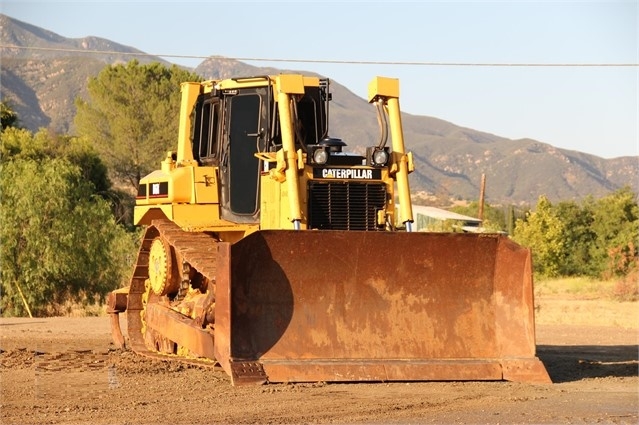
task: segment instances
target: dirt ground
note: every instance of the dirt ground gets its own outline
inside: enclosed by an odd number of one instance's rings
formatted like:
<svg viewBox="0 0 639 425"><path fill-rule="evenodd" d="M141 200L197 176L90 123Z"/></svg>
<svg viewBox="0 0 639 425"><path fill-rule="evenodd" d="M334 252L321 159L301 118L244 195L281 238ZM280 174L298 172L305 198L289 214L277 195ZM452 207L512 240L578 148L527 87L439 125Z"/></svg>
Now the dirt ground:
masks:
<svg viewBox="0 0 639 425"><path fill-rule="evenodd" d="M639 424L639 387L638 366L639 314L638 303L615 303L605 306L598 302L573 304L543 299L538 309L537 330L538 355L547 368L554 384L538 385L507 382L439 382L339 384L275 384L233 387L223 371L143 358L130 352L116 350L111 342L108 317L27 319L0 319L0 423L5 424L156 424L253 423L266 424L291 423L424 424L577 424L582 423Z"/></svg>

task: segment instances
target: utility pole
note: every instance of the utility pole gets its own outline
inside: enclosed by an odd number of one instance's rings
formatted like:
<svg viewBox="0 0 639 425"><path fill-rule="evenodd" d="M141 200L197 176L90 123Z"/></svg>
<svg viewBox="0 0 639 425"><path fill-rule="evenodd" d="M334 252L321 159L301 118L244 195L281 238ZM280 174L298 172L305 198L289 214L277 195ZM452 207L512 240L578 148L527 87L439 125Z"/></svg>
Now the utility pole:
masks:
<svg viewBox="0 0 639 425"><path fill-rule="evenodd" d="M482 172L480 190L480 194L478 210L478 217L483 223L484 203L485 193L486 175Z"/></svg>

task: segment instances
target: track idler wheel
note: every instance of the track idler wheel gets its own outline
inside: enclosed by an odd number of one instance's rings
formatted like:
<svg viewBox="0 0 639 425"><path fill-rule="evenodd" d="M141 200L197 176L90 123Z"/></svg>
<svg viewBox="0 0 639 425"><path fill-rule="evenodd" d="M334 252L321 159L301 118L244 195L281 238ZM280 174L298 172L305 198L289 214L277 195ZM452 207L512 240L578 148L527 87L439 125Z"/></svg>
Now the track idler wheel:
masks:
<svg viewBox="0 0 639 425"><path fill-rule="evenodd" d="M175 254L173 249L166 240L158 236L152 242L149 251L148 279L146 283L146 294L143 298L144 312L146 311L146 306L150 303L164 303L168 302L168 298L178 292L180 288L180 277ZM147 347L158 352L173 354L176 352L176 344L156 331L144 326L143 331L145 343ZM145 313L142 318L145 322Z"/></svg>
<svg viewBox="0 0 639 425"><path fill-rule="evenodd" d="M156 237L153 241L149 253L149 276L151 291L158 296L163 296L177 293L180 288L180 280L175 257L173 250L167 242L162 237Z"/></svg>

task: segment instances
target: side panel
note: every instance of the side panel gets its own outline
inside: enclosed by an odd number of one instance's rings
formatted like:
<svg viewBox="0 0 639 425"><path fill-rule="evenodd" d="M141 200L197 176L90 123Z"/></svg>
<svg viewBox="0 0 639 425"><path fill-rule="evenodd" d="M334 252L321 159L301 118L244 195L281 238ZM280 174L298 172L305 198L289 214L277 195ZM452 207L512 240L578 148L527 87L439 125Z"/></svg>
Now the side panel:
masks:
<svg viewBox="0 0 639 425"><path fill-rule="evenodd" d="M218 183L217 167L193 167L195 192L195 202L199 204L207 204L212 203L216 204L219 202Z"/></svg>
<svg viewBox="0 0 639 425"><path fill-rule="evenodd" d="M282 191L286 196L286 186L281 183L274 180L267 175L262 175L260 186L261 190L260 199L260 227L263 229L276 229L287 228L282 223L282 209L287 207L287 204L282 202Z"/></svg>
<svg viewBox="0 0 639 425"><path fill-rule="evenodd" d="M147 225L151 224L153 220L167 218L175 223L181 228L188 231L201 231L234 232L240 235L252 232L258 229L258 225L244 224L238 224L224 220L219 217L220 210L218 204L169 204L165 205L136 206L134 210L134 221L136 225Z"/></svg>
<svg viewBox="0 0 639 425"><path fill-rule="evenodd" d="M232 246L228 306L230 313L228 354L231 362L258 362L270 381L311 381L504 379L502 362L509 360L513 379L550 381L542 366L541 376L525 377L528 369L541 365L535 354L530 253L503 237L465 234L307 231L262 231L253 234Z"/></svg>

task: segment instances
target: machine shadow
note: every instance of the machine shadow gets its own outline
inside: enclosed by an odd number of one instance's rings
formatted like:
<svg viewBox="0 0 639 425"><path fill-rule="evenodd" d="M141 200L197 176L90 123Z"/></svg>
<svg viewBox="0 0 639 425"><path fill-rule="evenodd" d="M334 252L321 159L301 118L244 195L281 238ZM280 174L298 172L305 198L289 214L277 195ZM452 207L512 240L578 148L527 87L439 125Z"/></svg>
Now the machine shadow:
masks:
<svg viewBox="0 0 639 425"><path fill-rule="evenodd" d="M235 357L251 360L256 360L278 343L286 332L293 316L294 298L290 280L278 263L274 260L271 252L273 241L267 237L268 232L258 232L233 245L232 251L232 346L231 351Z"/></svg>
<svg viewBox="0 0 639 425"><path fill-rule="evenodd" d="M572 382L590 378L609 377L624 377L639 376L639 345L631 345L600 346L582 345L568 345L564 346L550 345L538 345L537 350L537 355L544 364L553 383Z"/></svg>

